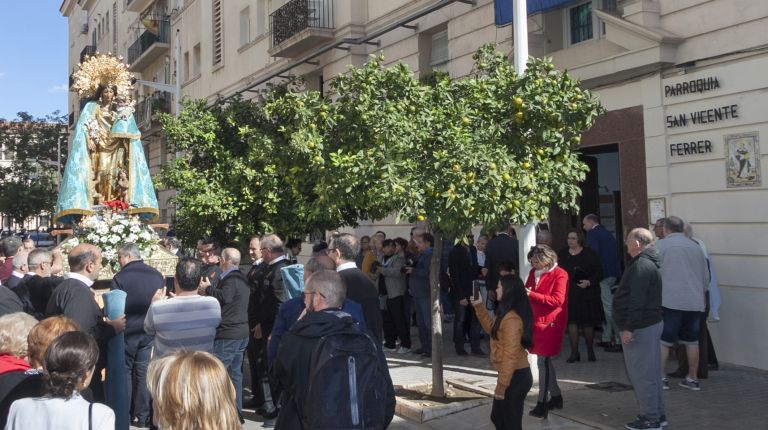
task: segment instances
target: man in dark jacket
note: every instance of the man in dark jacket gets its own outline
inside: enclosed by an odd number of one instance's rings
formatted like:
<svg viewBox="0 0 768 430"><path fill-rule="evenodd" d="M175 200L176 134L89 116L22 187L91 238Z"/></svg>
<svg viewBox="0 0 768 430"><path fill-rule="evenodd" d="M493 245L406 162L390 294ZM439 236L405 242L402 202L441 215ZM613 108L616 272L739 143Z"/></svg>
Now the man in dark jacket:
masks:
<svg viewBox="0 0 768 430"><path fill-rule="evenodd" d="M465 335L465 327L469 324L469 335L472 354L482 357L486 356L480 346L480 329L479 322L469 305L473 292L473 282L479 273L477 258L477 250L473 245L463 242L453 247L449 256L450 292L450 296L453 301L455 312L453 339L455 350L458 355L467 355L464 345ZM467 237L470 240L470 232Z"/></svg>
<svg viewBox="0 0 768 430"><path fill-rule="evenodd" d="M336 265L336 270L346 285L346 296L361 305L367 327L379 347L381 347L383 325L379 302L378 290L367 276L356 266L355 261L359 248L358 240L354 235L345 233L333 236L327 253Z"/></svg>
<svg viewBox="0 0 768 430"><path fill-rule="evenodd" d="M148 427L150 422L150 398L146 383L147 368L150 360L154 337L145 333L144 328L144 321L155 293L164 287L164 278L159 271L143 262L138 246L132 243L126 243L117 250L118 259L121 269L113 278L111 288L126 291L125 313L126 317L125 344L125 355L129 386L135 387L135 392L131 388L129 393L133 393L132 424L139 427Z"/></svg>
<svg viewBox="0 0 768 430"><path fill-rule="evenodd" d="M124 315L114 320L109 320L105 318L103 310L99 307L95 299L95 294L91 287L98 278L102 265L102 255L99 247L88 244L80 244L73 248L67 257L70 269L67 279L58 286L50 297L46 310L46 316L64 315L75 321L83 331L93 336L99 344L100 357L96 365L95 374L99 375L106 364L106 351L107 341L114 337L116 333L125 329L126 325L126 319ZM93 391L96 401L104 401L104 396L101 378L93 377L90 386Z"/></svg>
<svg viewBox="0 0 768 430"><path fill-rule="evenodd" d="M632 259L613 297L613 317L622 341L626 369L640 407L640 414L634 422L627 424L626 428L631 430L652 429L660 429L666 420L662 395L663 389L660 374L660 340L663 327L661 301L662 294L661 261L659 254L652 245L653 236L646 228L636 228L629 233L625 243Z"/></svg>
<svg viewBox="0 0 768 430"><path fill-rule="evenodd" d="M220 262L221 274L217 286L206 285L204 293L217 299L221 306L221 323L217 329L214 344L214 354L225 366L236 390L237 408L242 420L242 369L244 352L248 343L249 330L248 325L248 308L250 289L246 277L238 270L241 258L240 252L234 248L225 248L221 254Z"/></svg>
<svg viewBox="0 0 768 430"><path fill-rule="evenodd" d="M434 241L434 237L429 233L425 233L418 238L414 239L420 254L414 266L406 268L406 273L410 275L410 285L411 293L415 307L416 320L421 347L413 352L421 355L425 357L431 357L432 348L431 335L432 331L431 290L430 270Z"/></svg>
<svg viewBox="0 0 768 430"><path fill-rule="evenodd" d="M501 232L494 238L490 240L486 246L485 255L486 253L486 266L488 270L486 277L486 284L489 292L492 296L495 295L495 289L499 280L499 264L506 262L513 262L516 275L520 276L519 269L519 248L518 240L513 237L514 229L512 223L507 223Z"/></svg>
<svg viewBox="0 0 768 430"><path fill-rule="evenodd" d="M340 275L332 271L325 270L317 272L308 280L304 295L306 314L294 324L290 331L286 333L280 345L273 369L273 375L283 392L277 423L277 427L283 429L305 429L302 419L309 393L312 356L321 338L337 333L352 330L359 330L355 321L351 316L341 310L346 294L346 288ZM394 391L383 353L377 349L378 358L388 387L384 401L379 406L383 408L387 418L386 423L390 422L394 414ZM367 417L363 416L360 421L366 421Z"/></svg>

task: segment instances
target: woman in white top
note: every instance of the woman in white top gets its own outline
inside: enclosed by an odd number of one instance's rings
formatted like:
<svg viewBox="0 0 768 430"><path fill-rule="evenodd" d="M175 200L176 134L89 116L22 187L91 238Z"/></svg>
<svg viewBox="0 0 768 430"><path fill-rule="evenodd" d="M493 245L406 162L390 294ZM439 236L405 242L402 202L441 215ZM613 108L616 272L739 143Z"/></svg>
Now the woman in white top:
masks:
<svg viewBox="0 0 768 430"><path fill-rule="evenodd" d="M88 386L91 380L99 353L95 340L88 334L77 331L64 333L53 340L46 351L43 364L44 377L46 381L47 395L43 397L19 399L12 404L5 430L23 430L27 429L46 430L113 430L115 426L114 412L106 405L86 402L78 392Z"/></svg>

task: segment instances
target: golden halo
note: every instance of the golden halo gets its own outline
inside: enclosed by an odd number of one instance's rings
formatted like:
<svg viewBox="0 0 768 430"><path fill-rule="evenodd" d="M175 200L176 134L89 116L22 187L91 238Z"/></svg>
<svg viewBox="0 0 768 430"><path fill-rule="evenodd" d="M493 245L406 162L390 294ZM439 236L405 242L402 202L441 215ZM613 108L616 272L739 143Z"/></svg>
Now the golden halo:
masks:
<svg viewBox="0 0 768 430"><path fill-rule="evenodd" d="M78 66L78 70L74 72L73 77L74 82L72 90L77 92L80 98L89 98L95 95L100 85L117 87L117 95L127 98L130 98L133 88L132 79L133 77L128 70L128 66L122 62L123 57L117 57L110 54L99 54L98 52L93 56L89 56Z"/></svg>

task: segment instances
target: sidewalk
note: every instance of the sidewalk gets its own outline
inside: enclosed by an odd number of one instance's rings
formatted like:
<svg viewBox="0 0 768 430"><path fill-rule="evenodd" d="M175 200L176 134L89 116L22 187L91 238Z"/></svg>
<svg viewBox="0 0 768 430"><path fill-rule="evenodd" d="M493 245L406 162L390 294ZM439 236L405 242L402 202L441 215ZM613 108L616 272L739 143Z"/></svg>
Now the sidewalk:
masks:
<svg viewBox="0 0 768 430"><path fill-rule="evenodd" d="M534 386L527 400L526 415L523 424L525 429L577 430L596 429L621 429L637 415L637 404L625 373L622 353L605 353L601 348L596 348L597 362L587 362L582 338L581 344L583 361L571 364L565 362L569 347L564 346L562 355L554 360L557 375L564 397L564 409L551 412L548 420L532 419L527 412L536 402L537 386ZM671 379L671 390L665 393L666 414L670 423L667 430L748 429L767 428L765 416L768 405L768 372L747 368L721 364L719 371L710 372L709 378L701 381L702 391L693 392L677 386L678 379ZM456 355L450 337L451 324L445 324L444 362L445 378L456 378L493 388L496 376L487 358ZM396 416L389 429L493 429L490 419L490 404L418 424ZM392 354L387 355L394 384L412 384L431 381L431 366L429 361L413 354ZM263 428L259 418L249 411L246 415L246 430ZM586 385L613 382L615 391L607 391L591 388ZM487 341L483 341L483 349L488 352ZM675 363L671 362L668 370L674 370ZM414 330L413 339L418 339Z"/></svg>

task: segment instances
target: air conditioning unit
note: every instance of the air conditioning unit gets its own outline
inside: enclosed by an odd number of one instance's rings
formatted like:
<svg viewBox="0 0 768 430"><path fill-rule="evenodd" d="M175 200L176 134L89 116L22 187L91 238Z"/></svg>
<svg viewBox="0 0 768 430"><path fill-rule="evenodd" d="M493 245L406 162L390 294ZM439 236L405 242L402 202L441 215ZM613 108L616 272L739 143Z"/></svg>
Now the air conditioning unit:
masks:
<svg viewBox="0 0 768 430"><path fill-rule="evenodd" d="M80 33L81 34L87 34L89 30L89 27L87 22L81 24Z"/></svg>

